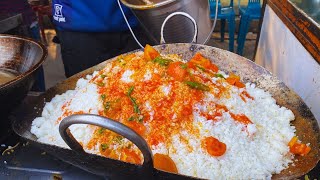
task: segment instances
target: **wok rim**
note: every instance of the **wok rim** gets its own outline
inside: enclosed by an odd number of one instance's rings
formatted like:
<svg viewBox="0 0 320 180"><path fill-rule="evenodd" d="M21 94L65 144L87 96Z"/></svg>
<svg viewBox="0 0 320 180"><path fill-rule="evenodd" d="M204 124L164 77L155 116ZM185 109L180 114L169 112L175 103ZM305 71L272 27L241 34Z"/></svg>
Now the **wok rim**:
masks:
<svg viewBox="0 0 320 180"><path fill-rule="evenodd" d="M13 79L5 83L0 85L0 90L4 89L18 82L31 75L34 71L38 70L41 65L42 65L48 54L48 51L46 47L41 43L34 40L30 38L15 35L1 34L0 33L0 38L4 37L10 39L17 39L25 41L30 42L38 46L42 50L42 54L40 59L38 63L35 64L25 72L20 74Z"/></svg>

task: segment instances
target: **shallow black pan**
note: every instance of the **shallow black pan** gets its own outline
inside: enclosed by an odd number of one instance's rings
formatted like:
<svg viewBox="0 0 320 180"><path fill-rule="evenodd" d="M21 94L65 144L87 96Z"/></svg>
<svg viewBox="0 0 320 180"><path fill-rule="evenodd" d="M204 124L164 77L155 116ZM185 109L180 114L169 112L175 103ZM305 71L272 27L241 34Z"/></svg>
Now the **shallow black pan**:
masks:
<svg viewBox="0 0 320 180"><path fill-rule="evenodd" d="M34 118L40 116L45 102L50 101L56 94L60 94L70 89L74 89L77 80L81 77L103 68L106 64L115 59L111 59L84 71L70 78L50 89L38 98L36 104L29 104L27 109L21 108L17 110L13 119L13 128L16 133L22 137L32 142L46 151L67 162L90 172L101 175L106 177L139 179L143 178L166 179L170 179L191 178L186 176L168 173L154 169L150 151L144 140L129 130L125 130L121 125L114 124L111 120L103 124L100 123L99 117L93 118L92 123L106 127L125 136L137 145L142 151L145 158L144 164L140 166L130 164L119 161L106 158L83 152L82 147L77 144L69 135L67 127L74 123L88 123L87 118L79 117L73 117L69 123L65 122L60 124L60 132L67 143L73 150L37 142L35 137L30 131L31 125ZM309 142L312 149L310 153L304 157L298 156L295 157L295 166L291 166L280 173L273 176L274 179L291 179L302 176L315 167L320 158L320 139L319 126L316 119L301 98L275 77L271 73L247 59L230 52L216 48L202 45L195 45L184 43L179 44L171 44L155 46L155 48L164 54L179 54L185 59L190 59L195 53L199 51L204 55L208 57L224 71L239 74L244 82L254 82L258 87L270 92L276 100L278 105L284 106L292 110L296 118L292 123L296 128L296 133L303 142Z"/></svg>

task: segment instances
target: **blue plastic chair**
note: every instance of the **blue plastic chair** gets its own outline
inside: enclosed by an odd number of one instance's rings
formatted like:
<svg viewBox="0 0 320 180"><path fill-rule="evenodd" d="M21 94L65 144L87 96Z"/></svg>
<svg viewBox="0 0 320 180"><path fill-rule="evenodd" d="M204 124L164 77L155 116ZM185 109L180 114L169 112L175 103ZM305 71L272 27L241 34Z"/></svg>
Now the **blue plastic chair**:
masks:
<svg viewBox="0 0 320 180"><path fill-rule="evenodd" d="M250 23L253 19L260 19L261 17L261 7L260 0L249 0L246 8L240 6L240 0L238 2L240 17L241 15L240 22L238 36L237 41L238 43L237 54L242 55L243 53L244 46Z"/></svg>
<svg viewBox="0 0 320 180"><path fill-rule="evenodd" d="M234 50L234 42L235 24L235 13L233 7L233 0L230 0L230 2L229 6L223 7L222 8L220 0L218 0L218 10L217 19L221 19L221 42L225 41L224 40L225 26L226 21L228 21L229 40L229 51L233 52ZM211 19L214 19L215 15L216 5L216 0L209 0L210 8L210 15Z"/></svg>

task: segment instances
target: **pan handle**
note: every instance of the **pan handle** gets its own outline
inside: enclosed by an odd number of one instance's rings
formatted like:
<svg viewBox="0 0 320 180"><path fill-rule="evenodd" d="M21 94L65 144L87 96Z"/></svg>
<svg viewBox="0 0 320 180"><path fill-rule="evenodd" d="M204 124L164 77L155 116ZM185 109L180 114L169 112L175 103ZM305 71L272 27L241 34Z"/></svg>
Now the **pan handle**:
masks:
<svg viewBox="0 0 320 180"><path fill-rule="evenodd" d="M70 148L76 151L81 153L85 153L82 147L73 136L70 131L69 126L76 124L87 124L99 126L105 128L114 132L126 138L135 144L139 148L143 155L144 159L142 166L144 172L153 172L153 163L152 152L144 139L134 131L121 123L101 116L89 114L81 114L79 115L72 115L65 118L60 122L59 128L59 132L62 138Z"/></svg>

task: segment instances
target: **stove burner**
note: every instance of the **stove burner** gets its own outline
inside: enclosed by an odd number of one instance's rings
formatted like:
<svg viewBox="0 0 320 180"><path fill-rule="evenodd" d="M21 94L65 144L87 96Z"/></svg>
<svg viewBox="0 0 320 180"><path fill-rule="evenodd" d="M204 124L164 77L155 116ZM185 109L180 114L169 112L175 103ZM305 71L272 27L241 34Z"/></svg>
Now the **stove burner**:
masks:
<svg viewBox="0 0 320 180"><path fill-rule="evenodd" d="M22 140L16 135L11 131L4 141L1 141L0 151L2 155L0 158L0 179L80 179L78 180L87 179L94 180L103 178L93 174L89 173L69 164L66 163L48 154L36 147L30 144L26 141ZM11 149L8 147L12 147L16 145L16 147Z"/></svg>

